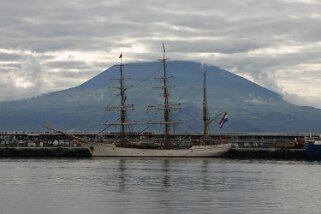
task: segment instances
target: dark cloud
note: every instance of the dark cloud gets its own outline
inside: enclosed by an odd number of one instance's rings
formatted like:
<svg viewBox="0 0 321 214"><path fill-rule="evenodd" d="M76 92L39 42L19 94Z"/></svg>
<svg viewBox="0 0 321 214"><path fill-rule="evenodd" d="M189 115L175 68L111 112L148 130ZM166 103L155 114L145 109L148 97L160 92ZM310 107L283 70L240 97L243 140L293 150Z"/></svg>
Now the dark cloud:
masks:
<svg viewBox="0 0 321 214"><path fill-rule="evenodd" d="M50 68L56 68L60 69L62 68L67 70L70 69L77 70L89 69L90 67L83 61L69 61L65 60L67 61L54 61L46 63L46 66Z"/></svg>
<svg viewBox="0 0 321 214"><path fill-rule="evenodd" d="M6 53L0 52L0 58L1 62L5 62L6 61L10 62L13 61L17 61L21 59L22 57L22 55L20 54L10 53Z"/></svg>
<svg viewBox="0 0 321 214"><path fill-rule="evenodd" d="M41 73L41 78L36 78L36 82L23 93L17 92L17 97L30 96L55 89L74 86L116 62L119 51L123 51L127 61L144 60L154 60L160 57L161 42L164 41L172 59L185 59L199 61L217 65L247 77L294 100L300 79L311 79L320 65L321 43L320 39L321 29L321 3L316 0L281 0L261 1L253 0L233 1L205 0L201 1L189 0L164 1L154 0L134 0L102 1L72 0L68 1L58 0L47 1L37 0L30 2L19 0L0 0L0 64L4 66L0 70L7 73L10 84L1 83L1 92L12 91L9 96L15 97L16 82L11 78L24 68L25 59L34 60L34 65L25 69L35 69L27 74L35 78L34 74ZM292 82L286 81L286 75L296 77ZM303 64L310 73L300 72ZM308 102L320 106L319 100ZM308 94L313 100L316 94ZM0 100L9 98L0 96ZM37 68L37 62L41 69Z"/></svg>

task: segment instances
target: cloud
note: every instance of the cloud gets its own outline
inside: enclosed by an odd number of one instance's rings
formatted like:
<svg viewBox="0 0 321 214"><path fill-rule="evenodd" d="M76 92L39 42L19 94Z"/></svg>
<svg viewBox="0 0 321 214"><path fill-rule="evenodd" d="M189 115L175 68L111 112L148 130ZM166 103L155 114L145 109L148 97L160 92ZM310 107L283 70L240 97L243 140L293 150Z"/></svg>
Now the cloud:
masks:
<svg viewBox="0 0 321 214"><path fill-rule="evenodd" d="M161 42L164 41L171 59L193 60L219 66L250 79L263 86L282 94L289 101L301 104L311 104L321 106L318 96L321 92L321 89L317 89L319 75L321 47L320 35L321 31L321 2L314 0L282 0L260 1L253 0L233 1L205 0L201 1L187 0L165 1L149 0L87 1L83 0L71 1L54 0L49 2L36 0L29 4L21 0L0 1L0 70L6 80L0 80L1 86L0 100L33 96L50 91L71 87L79 84L117 62L118 54L122 51L127 62L158 59L161 54ZM300 82L306 82L304 95ZM309 102L301 97L310 97Z"/></svg>
<svg viewBox="0 0 321 214"><path fill-rule="evenodd" d="M15 69L9 70L4 74L4 78L1 78L0 82L1 86L2 94L1 92L0 98L4 100L9 100L22 98L31 97L39 94L42 92L45 85L45 72L39 62L32 56L27 56L20 61L20 67Z"/></svg>

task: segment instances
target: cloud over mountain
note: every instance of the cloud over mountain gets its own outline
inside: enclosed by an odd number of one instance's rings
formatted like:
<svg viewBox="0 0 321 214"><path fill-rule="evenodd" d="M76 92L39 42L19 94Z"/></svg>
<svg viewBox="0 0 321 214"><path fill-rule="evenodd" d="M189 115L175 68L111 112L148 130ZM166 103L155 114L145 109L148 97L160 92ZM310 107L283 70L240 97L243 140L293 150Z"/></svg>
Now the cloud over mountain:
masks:
<svg viewBox="0 0 321 214"><path fill-rule="evenodd" d="M94 76L101 70L116 63L119 52L123 52L127 62L155 60L160 57L162 40L166 44L171 59L190 60L216 65L248 78L263 86L282 94L285 98L293 102L321 107L321 103L319 99L321 78L320 74L321 62L319 57L321 53L320 35L321 31L321 3L316 0L297 0L293 1L281 0L262 1L250 0L238 1L228 0L224 1L214 0L195 1L191 0L163 1L150 0L88 1L83 0L73 1L54 0L49 2L36 0L29 4L22 0L0 1L0 72L5 74L1 83L0 100L6 100L34 96L47 92L75 86ZM40 65L42 72L35 80L32 87L19 88L11 78L20 72L27 58L32 59ZM39 66L28 67L32 79L34 74L39 74ZM25 83L18 83L22 85L31 84L28 78L24 76Z"/></svg>
<svg viewBox="0 0 321 214"><path fill-rule="evenodd" d="M202 127L203 78L202 69L207 70L208 101L212 118L226 110L229 114L229 122L221 131L214 121L210 132L320 132L321 110L310 107L305 107L289 104L278 94L232 73L214 66L207 66L199 63L187 61L169 61L168 66L168 73L176 78L170 78L170 103L181 103L182 111L172 112L171 121L182 120L184 123L174 129L178 132L201 133ZM0 130L23 131L36 131L43 130L44 126L49 124L57 128L66 130L97 131L104 129L102 123L116 121L120 118L117 112L105 113L106 106L119 106L119 92L115 87L119 82L114 79L119 77L119 66L113 66L77 87L43 95L35 98L0 102ZM162 112L146 111L147 106L153 104L163 104L162 90L153 90L151 89L161 85L161 80L154 78L161 76L162 68L162 62L126 63L124 70L126 80L125 84L126 90L127 103L135 105L134 110L128 112L128 119L138 122L138 126L132 127L131 131L140 131L147 128L146 122L151 120L162 121ZM149 131L162 131L162 127L148 127ZM108 131L118 131L116 127L109 127Z"/></svg>

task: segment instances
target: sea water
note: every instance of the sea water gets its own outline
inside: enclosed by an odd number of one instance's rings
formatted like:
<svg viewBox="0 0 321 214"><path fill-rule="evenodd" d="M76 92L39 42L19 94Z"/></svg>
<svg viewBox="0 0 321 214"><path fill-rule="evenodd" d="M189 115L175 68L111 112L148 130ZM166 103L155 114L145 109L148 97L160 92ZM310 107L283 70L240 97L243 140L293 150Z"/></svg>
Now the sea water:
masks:
<svg viewBox="0 0 321 214"><path fill-rule="evenodd" d="M140 213L173 213L178 214L201 213L320 213L321 189L321 166L319 162L294 161L276 161L234 160L203 158L104 158L100 159L0 159L0 214L73 214Z"/></svg>

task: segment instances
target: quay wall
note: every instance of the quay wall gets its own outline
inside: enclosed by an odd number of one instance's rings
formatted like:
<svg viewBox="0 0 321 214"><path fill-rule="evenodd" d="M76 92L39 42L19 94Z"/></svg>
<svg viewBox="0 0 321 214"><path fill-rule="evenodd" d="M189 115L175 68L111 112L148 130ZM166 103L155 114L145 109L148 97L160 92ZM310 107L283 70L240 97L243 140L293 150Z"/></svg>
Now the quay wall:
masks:
<svg viewBox="0 0 321 214"><path fill-rule="evenodd" d="M210 135L210 137L219 141L230 142L232 146L231 150L224 156L227 158L252 158L295 159L306 159L306 153L304 149L304 137L310 135L302 133L297 134L279 133L217 133ZM0 157L90 157L89 151L67 137L59 133L51 132L0 132ZM99 134L92 132L70 132L68 133L89 141L103 142L120 137L118 132L112 132ZM149 132L137 134L139 133L128 133L129 138L162 137L162 134L147 133ZM202 138L202 135L196 134L176 134L171 137L177 137L193 139L197 140Z"/></svg>
<svg viewBox="0 0 321 214"><path fill-rule="evenodd" d="M0 147L0 157L20 157L29 158L27 157L34 158L53 158L57 157L72 158L88 158L91 156L89 151L86 148L78 147L28 147Z"/></svg>

